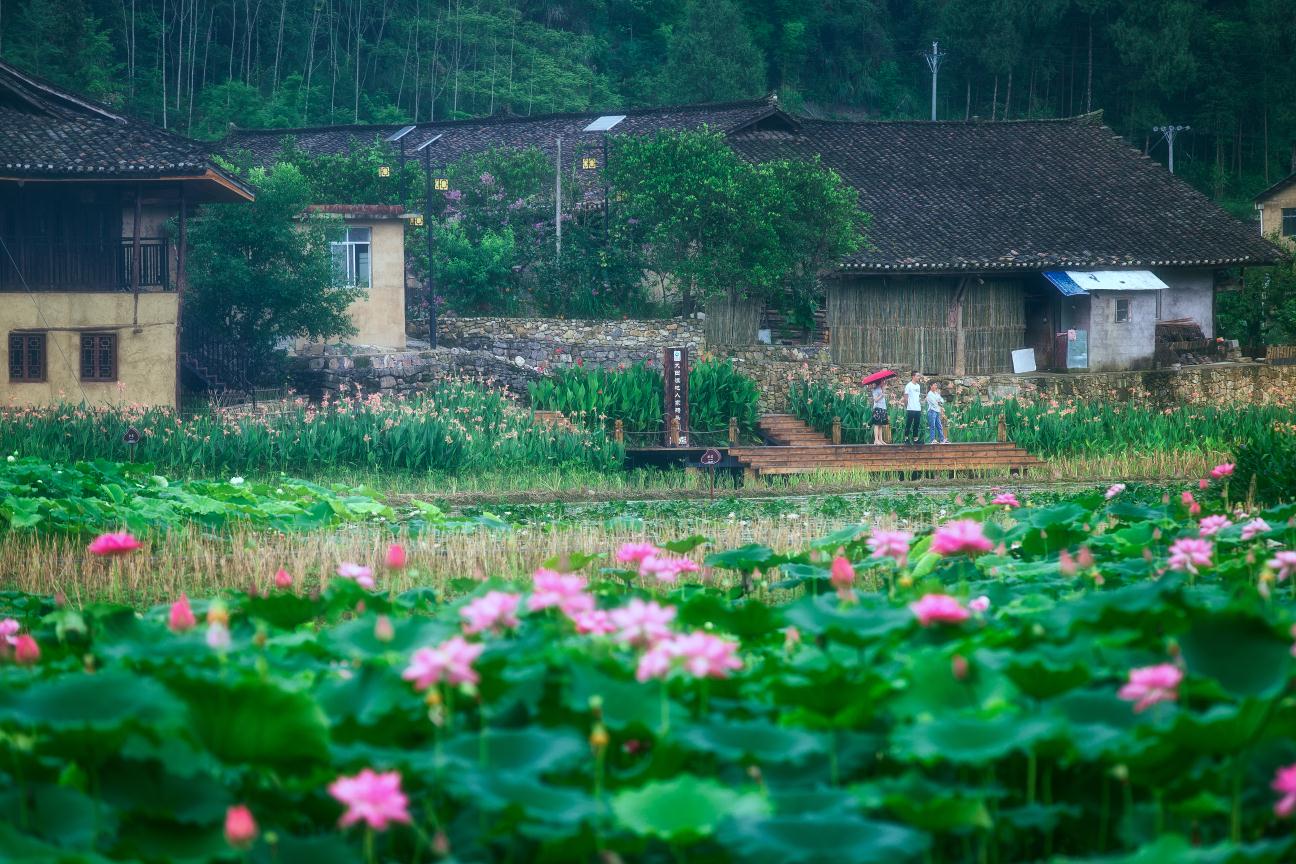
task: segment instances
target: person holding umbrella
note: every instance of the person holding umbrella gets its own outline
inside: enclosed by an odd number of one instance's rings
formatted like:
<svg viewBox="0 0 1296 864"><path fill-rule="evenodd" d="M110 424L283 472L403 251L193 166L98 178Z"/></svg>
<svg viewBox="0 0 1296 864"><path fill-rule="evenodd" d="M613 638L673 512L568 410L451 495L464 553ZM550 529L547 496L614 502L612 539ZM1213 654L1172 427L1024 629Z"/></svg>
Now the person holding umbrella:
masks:
<svg viewBox="0 0 1296 864"><path fill-rule="evenodd" d="M894 372L885 369L863 378L862 384L866 387L872 386L872 409L871 424L873 428L875 446L884 444L884 430L889 424L889 417L886 388L886 380L896 376Z"/></svg>

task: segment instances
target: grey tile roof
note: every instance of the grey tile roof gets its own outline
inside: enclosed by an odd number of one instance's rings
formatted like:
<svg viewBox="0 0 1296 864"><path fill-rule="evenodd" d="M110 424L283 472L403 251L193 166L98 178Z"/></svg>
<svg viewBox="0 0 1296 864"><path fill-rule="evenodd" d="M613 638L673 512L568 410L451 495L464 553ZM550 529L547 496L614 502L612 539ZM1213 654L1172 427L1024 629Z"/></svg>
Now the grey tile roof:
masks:
<svg viewBox="0 0 1296 864"><path fill-rule="evenodd" d="M73 94L0 61L0 174L11 177L158 177L199 174L213 168L208 146L128 117L90 99Z"/></svg>
<svg viewBox="0 0 1296 864"><path fill-rule="evenodd" d="M798 133L742 132L730 138L732 146L752 160L818 157L858 191L862 208L871 215L867 247L841 262L846 271L1004 271L1047 268L1217 266L1272 262L1280 253L1252 227L1241 223L1101 124L1097 115L1063 120L1004 122L839 122L803 120Z"/></svg>

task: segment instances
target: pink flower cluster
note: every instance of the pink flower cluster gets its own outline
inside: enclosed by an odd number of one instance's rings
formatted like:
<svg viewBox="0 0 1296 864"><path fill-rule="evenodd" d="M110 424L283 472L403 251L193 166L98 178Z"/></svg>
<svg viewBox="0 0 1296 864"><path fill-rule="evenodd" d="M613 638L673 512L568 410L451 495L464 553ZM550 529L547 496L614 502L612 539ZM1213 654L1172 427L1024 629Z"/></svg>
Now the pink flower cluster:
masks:
<svg viewBox="0 0 1296 864"><path fill-rule="evenodd" d="M938 555L947 556L965 554L971 557L990 551L994 546L985 535L981 524L973 520L955 520L937 528L933 535L931 546L931 551Z"/></svg>
<svg viewBox="0 0 1296 864"><path fill-rule="evenodd" d="M671 635L670 626L678 613L674 606L662 606L654 601L644 601L638 598L633 598L623 607L612 610L609 614L609 620L617 641L639 647L649 647Z"/></svg>
<svg viewBox="0 0 1296 864"><path fill-rule="evenodd" d="M1265 520L1261 518L1255 518L1245 524L1242 529L1241 538L1244 542L1252 539L1259 535L1267 533L1273 530Z"/></svg>
<svg viewBox="0 0 1296 864"><path fill-rule="evenodd" d="M867 544L871 551L871 557L877 558L892 557L901 567L906 564L913 535L909 532L875 529L868 539Z"/></svg>
<svg viewBox="0 0 1296 864"><path fill-rule="evenodd" d="M1169 566L1171 570L1188 572L1195 575L1198 567L1212 567L1213 544L1209 541L1197 538L1182 538L1174 542L1170 547Z"/></svg>
<svg viewBox="0 0 1296 864"><path fill-rule="evenodd" d="M1010 509L1017 508L1022 506L1015 494L1011 492L1006 492L995 496L992 500L992 505L1000 506L1004 506Z"/></svg>
<svg viewBox="0 0 1296 864"><path fill-rule="evenodd" d="M700 569L698 564L690 559L670 557L664 551L649 543L627 543L622 545L616 554L616 559L619 563L636 565L641 576L654 578L661 583L670 584L677 582L681 574L689 572L696 572Z"/></svg>
<svg viewBox="0 0 1296 864"><path fill-rule="evenodd" d="M1140 713L1155 704L1168 701L1176 701L1178 697L1177 689L1183 677L1183 672L1171 663L1130 669L1128 681L1118 692L1118 697L1123 700L1135 702L1133 709L1135 713Z"/></svg>
<svg viewBox="0 0 1296 864"><path fill-rule="evenodd" d="M1278 768L1270 787L1282 796L1279 801L1275 803L1274 809L1275 815L1281 818L1286 818L1296 811L1296 764Z"/></svg>
<svg viewBox="0 0 1296 864"><path fill-rule="evenodd" d="M105 533L95 538L87 547L90 553L102 557L112 557L125 555L141 547L140 541L128 532L119 532L117 533Z"/></svg>
<svg viewBox="0 0 1296 864"><path fill-rule="evenodd" d="M376 586L373 574L372 568L351 562L343 562L336 568L336 576L356 582L359 586L368 590L373 590Z"/></svg>
<svg viewBox="0 0 1296 864"><path fill-rule="evenodd" d="M401 789L401 775L396 771L380 773L366 768L351 777L341 776L328 786L329 794L346 808L339 821L340 827L345 828L358 823L363 823L373 830L385 831L390 823L409 823L408 799Z"/></svg>
<svg viewBox="0 0 1296 864"><path fill-rule="evenodd" d="M1226 478L1230 476L1234 473L1235 467L1234 463L1222 463L1212 468L1210 473L1213 478L1218 480Z"/></svg>
<svg viewBox="0 0 1296 864"><path fill-rule="evenodd" d="M479 643L471 643L457 635L431 648L421 648L415 651L408 666L402 673L402 679L413 682L415 690L424 690L442 682L454 685L467 683L476 684L480 679L473 665L486 646Z"/></svg>
<svg viewBox="0 0 1296 864"><path fill-rule="evenodd" d="M465 633L470 635L489 631L496 632L517 627L519 623L517 610L522 598L520 594L491 591L486 594L473 600L460 610L460 615L464 620L463 627Z"/></svg>
<svg viewBox="0 0 1296 864"><path fill-rule="evenodd" d="M1273 558L1266 562L1266 566L1276 571L1276 577L1278 581L1283 581L1291 577L1296 577L1296 551L1283 550L1275 553Z"/></svg>
<svg viewBox="0 0 1296 864"><path fill-rule="evenodd" d="M926 594L917 601L909 605L909 609L913 612L921 626L926 627L939 623L957 623L967 620L971 614L956 597L943 594Z"/></svg>
<svg viewBox="0 0 1296 864"><path fill-rule="evenodd" d="M13 660L20 665L32 665L38 662L40 658L40 651L38 643L32 635L21 633L21 625L16 619L6 618L0 621L0 660L7 658L12 653Z"/></svg>
<svg viewBox="0 0 1296 864"><path fill-rule="evenodd" d="M1123 493L1127 487L1125 483L1115 483L1109 487L1105 494L1105 498L1109 500L1113 499Z"/></svg>
<svg viewBox="0 0 1296 864"><path fill-rule="evenodd" d="M533 573L533 590L527 602L528 611L535 612L550 608L557 608L565 615L574 620L581 615L595 610L595 599L586 592L588 584L584 576L573 574L565 574L541 568Z"/></svg>
<svg viewBox="0 0 1296 864"><path fill-rule="evenodd" d="M737 656L738 644L734 641L703 632L694 631L658 641L640 657L635 676L640 682L667 677L676 668L694 678L725 678L731 670L742 669L742 662Z"/></svg>
<svg viewBox="0 0 1296 864"><path fill-rule="evenodd" d="M1222 530L1229 527L1234 523L1225 516L1219 515L1207 516L1200 520L1199 525L1199 537L1206 537L1213 536Z"/></svg>

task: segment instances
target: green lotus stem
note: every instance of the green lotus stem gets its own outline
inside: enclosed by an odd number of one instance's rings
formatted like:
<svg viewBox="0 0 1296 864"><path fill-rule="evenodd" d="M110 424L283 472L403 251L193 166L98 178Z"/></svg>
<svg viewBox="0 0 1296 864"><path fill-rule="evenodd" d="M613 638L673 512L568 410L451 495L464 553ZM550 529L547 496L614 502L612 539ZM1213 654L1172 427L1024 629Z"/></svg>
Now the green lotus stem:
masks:
<svg viewBox="0 0 1296 864"><path fill-rule="evenodd" d="M1106 849L1106 844L1109 828L1111 804L1110 787L1110 781L1104 772L1101 781L1101 801L1098 838L1098 851L1103 853Z"/></svg>
<svg viewBox="0 0 1296 864"><path fill-rule="evenodd" d="M1037 758L1035 753L1032 749L1028 756L1027 793L1027 803L1033 805L1036 801L1036 788Z"/></svg>
<svg viewBox="0 0 1296 864"><path fill-rule="evenodd" d="M659 737L664 737L668 734L670 721L670 714L667 682L663 678L660 691L660 716Z"/></svg>
<svg viewBox="0 0 1296 864"><path fill-rule="evenodd" d="M1240 766L1235 766L1232 789L1232 800L1230 816L1230 841L1234 843L1240 843L1242 832L1242 771Z"/></svg>
<svg viewBox="0 0 1296 864"><path fill-rule="evenodd" d="M364 852L366 864L375 864L376 860L375 853L375 832L371 827L366 829L364 843Z"/></svg>
<svg viewBox="0 0 1296 864"><path fill-rule="evenodd" d="M1133 818L1133 809L1134 805L1132 785L1129 779L1122 780L1123 792L1124 816L1127 836L1132 836Z"/></svg>

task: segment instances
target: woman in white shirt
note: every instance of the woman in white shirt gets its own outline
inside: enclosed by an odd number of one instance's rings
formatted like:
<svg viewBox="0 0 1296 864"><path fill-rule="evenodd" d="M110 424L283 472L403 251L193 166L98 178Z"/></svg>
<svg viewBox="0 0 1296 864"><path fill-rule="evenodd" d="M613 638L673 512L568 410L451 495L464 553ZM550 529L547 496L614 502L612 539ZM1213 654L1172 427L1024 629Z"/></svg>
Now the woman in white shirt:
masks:
<svg viewBox="0 0 1296 864"><path fill-rule="evenodd" d="M950 444L944 430L942 422L945 401L941 395L938 381L931 381L926 399L930 443Z"/></svg>

